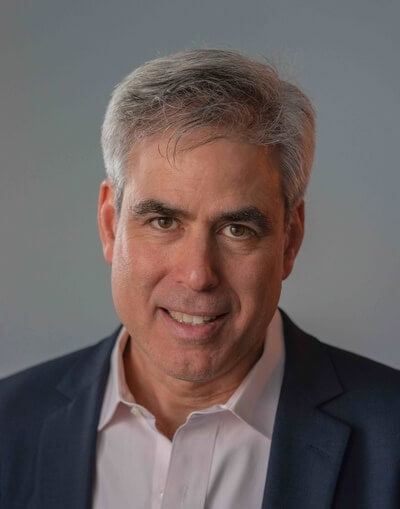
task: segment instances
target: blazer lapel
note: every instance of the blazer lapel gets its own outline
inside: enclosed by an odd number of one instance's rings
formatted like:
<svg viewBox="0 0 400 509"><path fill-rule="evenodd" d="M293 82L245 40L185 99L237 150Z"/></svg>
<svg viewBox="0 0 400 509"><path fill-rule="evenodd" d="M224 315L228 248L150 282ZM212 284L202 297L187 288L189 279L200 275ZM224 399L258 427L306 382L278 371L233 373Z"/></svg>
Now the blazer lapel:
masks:
<svg viewBox="0 0 400 509"><path fill-rule="evenodd" d="M97 426L109 368L109 359L118 331L114 335L89 350L77 365L72 368L57 387L59 402L46 419L42 429L36 471L35 492L30 507L44 509L56 508L61 509L86 509L90 507L91 501L96 448Z"/></svg>
<svg viewBox="0 0 400 509"><path fill-rule="evenodd" d="M350 427L334 418L324 411L324 404L340 395L343 391L327 353L322 344L302 332L282 313L284 321L284 330L286 349L285 372L275 424L263 503L263 509L327 509L332 507L334 492L350 432Z"/></svg>

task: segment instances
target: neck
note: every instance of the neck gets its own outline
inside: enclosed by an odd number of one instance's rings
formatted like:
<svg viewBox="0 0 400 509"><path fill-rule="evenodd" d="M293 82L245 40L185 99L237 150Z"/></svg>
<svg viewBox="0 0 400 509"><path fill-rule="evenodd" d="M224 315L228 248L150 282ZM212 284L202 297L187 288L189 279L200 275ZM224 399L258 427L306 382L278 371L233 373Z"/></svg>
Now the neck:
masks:
<svg viewBox="0 0 400 509"><path fill-rule="evenodd" d="M181 380L162 372L144 362L139 352L134 349L130 340L129 345L124 354L124 368L127 385L134 397L136 402L144 407L155 416L157 429L171 440L179 427L185 423L189 414L219 404L226 403L238 387L252 367L256 363L262 352L262 346L248 359L246 363L242 362L233 370L211 380L199 382Z"/></svg>

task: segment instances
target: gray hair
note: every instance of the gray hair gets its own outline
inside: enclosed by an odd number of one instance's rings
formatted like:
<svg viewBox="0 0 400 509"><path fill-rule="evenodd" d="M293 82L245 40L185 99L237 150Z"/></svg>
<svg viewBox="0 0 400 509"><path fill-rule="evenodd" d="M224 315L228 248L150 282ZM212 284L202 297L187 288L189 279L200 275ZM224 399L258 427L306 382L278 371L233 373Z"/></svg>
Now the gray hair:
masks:
<svg viewBox="0 0 400 509"><path fill-rule="evenodd" d="M116 194L116 209L120 210L125 180L125 167L133 145L147 136L169 133L169 142L175 140L174 149L182 136L201 128L206 128L211 133L204 143L220 137L234 136L253 144L278 147L282 187L287 215L302 200L310 176L315 146L315 114L310 101L298 87L280 78L276 70L268 64L248 58L235 51L214 49L198 49L183 52L153 60L137 68L115 88L107 109L102 130L102 146L107 176L113 184Z"/></svg>

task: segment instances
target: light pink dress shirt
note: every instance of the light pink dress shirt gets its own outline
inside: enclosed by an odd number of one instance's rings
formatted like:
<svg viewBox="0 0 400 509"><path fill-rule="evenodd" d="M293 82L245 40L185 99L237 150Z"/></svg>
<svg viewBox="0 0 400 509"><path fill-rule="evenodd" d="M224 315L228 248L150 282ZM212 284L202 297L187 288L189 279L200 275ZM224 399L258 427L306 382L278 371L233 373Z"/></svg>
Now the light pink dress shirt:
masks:
<svg viewBox="0 0 400 509"><path fill-rule="evenodd" d="M284 348L281 316L277 310L268 328L264 350L261 357L235 392L226 403L191 413L184 424L175 433L172 442L156 429L154 416L143 407L136 403L126 384L122 357L129 335L123 328L112 353L110 372L99 422L93 509L256 509L261 507L267 471L273 428L283 375L284 363Z"/></svg>

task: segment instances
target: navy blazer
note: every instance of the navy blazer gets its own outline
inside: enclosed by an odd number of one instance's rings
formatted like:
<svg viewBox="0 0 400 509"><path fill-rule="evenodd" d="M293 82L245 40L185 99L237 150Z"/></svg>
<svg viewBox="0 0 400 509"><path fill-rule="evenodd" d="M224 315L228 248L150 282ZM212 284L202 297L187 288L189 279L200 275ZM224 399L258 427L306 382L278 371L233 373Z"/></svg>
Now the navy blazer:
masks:
<svg viewBox="0 0 400 509"><path fill-rule="evenodd" d="M283 313L286 356L284 378L276 417L262 509L400 509L400 372L377 363L322 343L300 330ZM95 468L97 426L109 368L110 355L119 330L96 345L29 369L0 381L0 509L90 509Z"/></svg>

